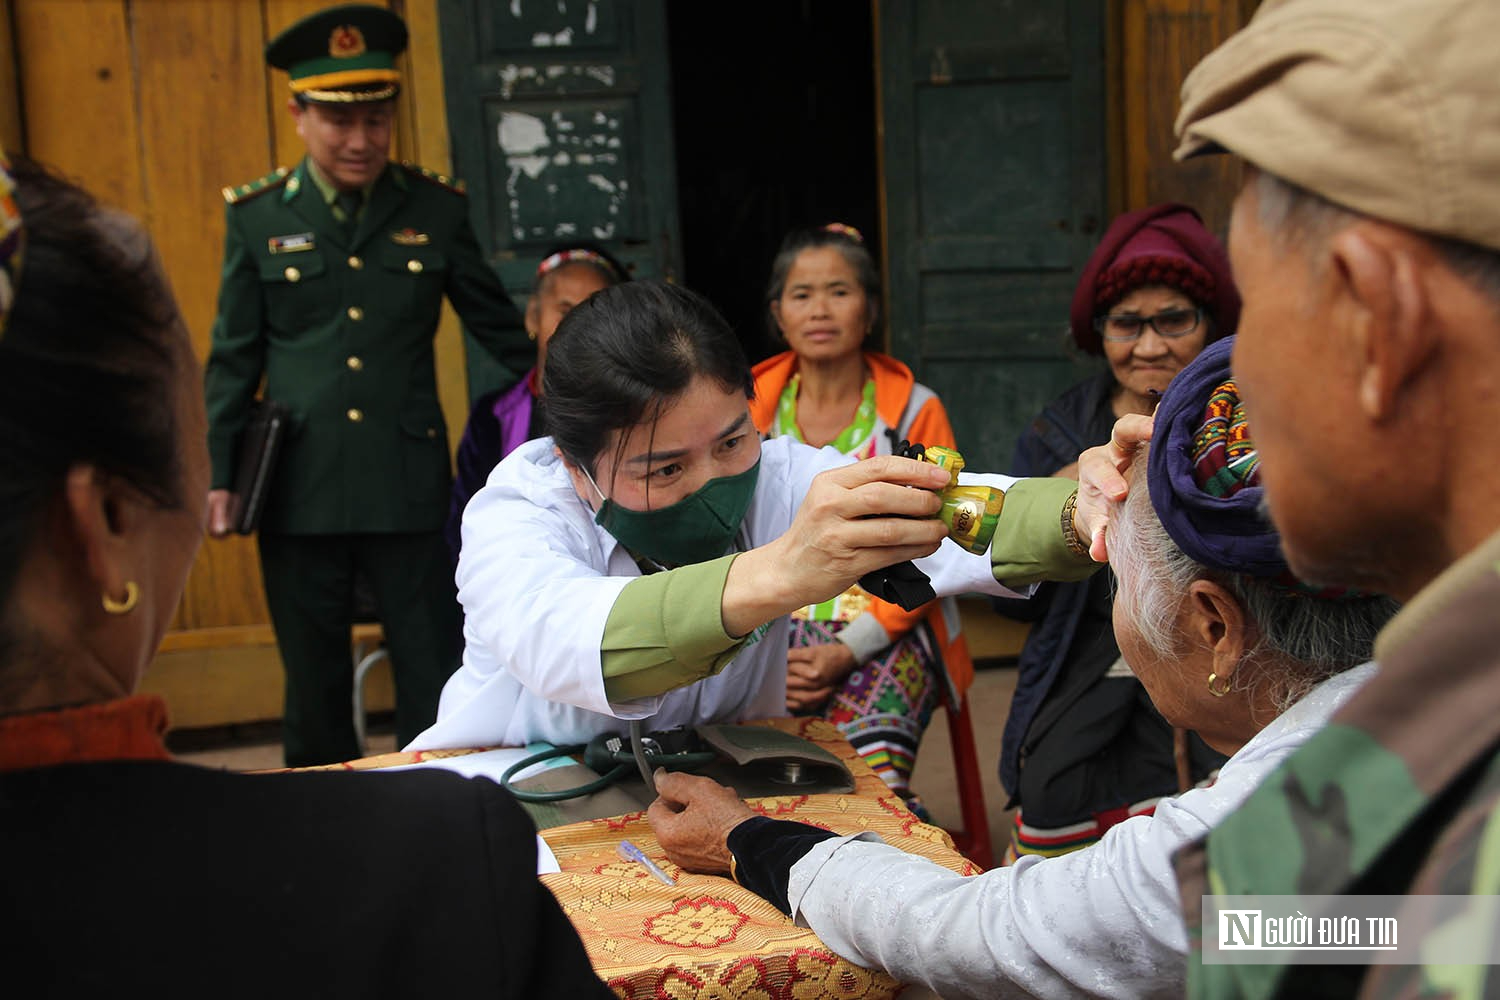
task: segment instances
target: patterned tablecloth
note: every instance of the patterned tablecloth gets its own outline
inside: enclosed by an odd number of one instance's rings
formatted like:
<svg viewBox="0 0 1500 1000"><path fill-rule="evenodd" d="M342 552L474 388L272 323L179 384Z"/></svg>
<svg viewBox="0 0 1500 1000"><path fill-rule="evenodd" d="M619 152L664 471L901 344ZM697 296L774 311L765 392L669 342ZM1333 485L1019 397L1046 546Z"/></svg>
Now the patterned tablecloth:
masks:
<svg viewBox="0 0 1500 1000"><path fill-rule="evenodd" d="M541 876L578 930L597 973L625 1000L809 1000L895 997L902 986L887 975L860 968L833 954L811 931L797 927L770 904L727 878L686 873L667 861L642 812L547 829L542 834L558 859L561 872ZM864 762L836 728L823 720L786 718L762 723L804 736L840 757L855 777L855 792L837 795L794 795L748 800L752 808L765 815L796 820L844 834L872 830L889 843L966 875L980 870L956 852L946 832L918 821ZM622 861L615 851L621 839L631 839L678 881L674 886L663 885L638 865ZM360 770L406 764L470 751L385 754L338 766Z"/></svg>

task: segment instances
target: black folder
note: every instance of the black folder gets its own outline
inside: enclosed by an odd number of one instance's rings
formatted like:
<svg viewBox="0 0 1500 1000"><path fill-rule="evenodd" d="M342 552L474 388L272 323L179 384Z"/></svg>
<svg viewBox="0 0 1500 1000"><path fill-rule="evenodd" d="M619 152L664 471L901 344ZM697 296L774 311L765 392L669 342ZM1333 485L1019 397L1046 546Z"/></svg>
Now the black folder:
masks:
<svg viewBox="0 0 1500 1000"><path fill-rule="evenodd" d="M238 534L249 535L255 531L265 506L275 467L290 417L288 407L270 400L258 399L251 404L250 413L241 437L238 452L238 462L233 490L238 501L233 527Z"/></svg>

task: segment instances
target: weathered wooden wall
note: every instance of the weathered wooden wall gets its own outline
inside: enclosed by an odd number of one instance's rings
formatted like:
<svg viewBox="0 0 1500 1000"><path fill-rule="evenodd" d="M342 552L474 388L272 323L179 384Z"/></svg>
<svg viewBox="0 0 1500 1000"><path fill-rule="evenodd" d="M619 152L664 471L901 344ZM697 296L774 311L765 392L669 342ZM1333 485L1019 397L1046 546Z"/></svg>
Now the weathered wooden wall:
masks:
<svg viewBox="0 0 1500 1000"><path fill-rule="evenodd" d="M1198 208L1209 228L1222 236L1226 233L1231 203L1239 185L1240 163L1230 156L1205 157L1179 165L1170 156L1176 144L1173 132L1181 83L1193 66L1248 21L1259 0L1113 0L1109 8L1115 42L1111 47L1111 60L1118 85L1112 107L1111 143L1118 211L1126 211L1165 201L1181 201Z"/></svg>

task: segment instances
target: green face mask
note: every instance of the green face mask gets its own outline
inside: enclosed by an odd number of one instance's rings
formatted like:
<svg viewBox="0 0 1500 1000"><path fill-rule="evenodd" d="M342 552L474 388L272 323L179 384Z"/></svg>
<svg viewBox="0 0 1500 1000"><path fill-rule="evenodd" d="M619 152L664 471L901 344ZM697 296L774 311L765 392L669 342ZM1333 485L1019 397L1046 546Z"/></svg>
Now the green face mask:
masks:
<svg viewBox="0 0 1500 1000"><path fill-rule="evenodd" d="M727 554L755 492L760 461L743 473L712 479L695 492L666 507L648 511L629 510L605 498L594 520L635 555L645 557L667 566L679 566L707 561Z"/></svg>

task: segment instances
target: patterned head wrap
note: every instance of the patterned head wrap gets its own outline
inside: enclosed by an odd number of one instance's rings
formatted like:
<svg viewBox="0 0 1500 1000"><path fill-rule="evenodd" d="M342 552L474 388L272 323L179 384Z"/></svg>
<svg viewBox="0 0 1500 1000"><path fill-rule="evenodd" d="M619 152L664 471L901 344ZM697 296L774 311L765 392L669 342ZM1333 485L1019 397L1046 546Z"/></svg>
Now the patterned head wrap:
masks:
<svg viewBox="0 0 1500 1000"><path fill-rule="evenodd" d="M840 235L863 247L865 241L863 235L858 229L851 225L839 222L830 222L821 227L823 231Z"/></svg>
<svg viewBox="0 0 1500 1000"><path fill-rule="evenodd" d="M1263 497L1258 459L1230 367L1233 338L1225 338L1209 346L1171 381L1157 409L1148 463L1148 483L1152 504L1170 538L1199 564L1223 571L1270 577L1288 573L1277 531L1260 510Z"/></svg>
<svg viewBox="0 0 1500 1000"><path fill-rule="evenodd" d="M1218 240L1206 229L1196 211L1186 205L1166 203L1118 216L1111 224L1085 266L1073 298L1070 314L1070 327L1077 346L1088 353L1103 354L1103 343L1094 325L1094 319L1138 287L1155 284L1175 288L1206 310L1213 321L1210 340L1234 335L1242 306L1226 254Z"/></svg>
<svg viewBox="0 0 1500 1000"><path fill-rule="evenodd" d="M1266 578L1283 589L1320 599L1365 598L1369 593L1346 588L1315 587L1302 582L1290 570L1281 551L1279 532L1261 510L1263 498L1259 459L1230 366L1233 337L1212 343L1171 381L1156 411L1147 474L1152 505L1168 535L1191 558L1208 568Z"/></svg>
<svg viewBox="0 0 1500 1000"><path fill-rule="evenodd" d="M5 329L17 294L25 248L25 231L16 197L16 186L10 171L9 161L0 152L0 337L4 336Z"/></svg>
<svg viewBox="0 0 1500 1000"><path fill-rule="evenodd" d="M571 248L555 252L546 257L538 266L536 276L538 283L549 273L571 263L580 262L593 264L607 273L615 284L628 279L616 263L600 252L586 248Z"/></svg>

